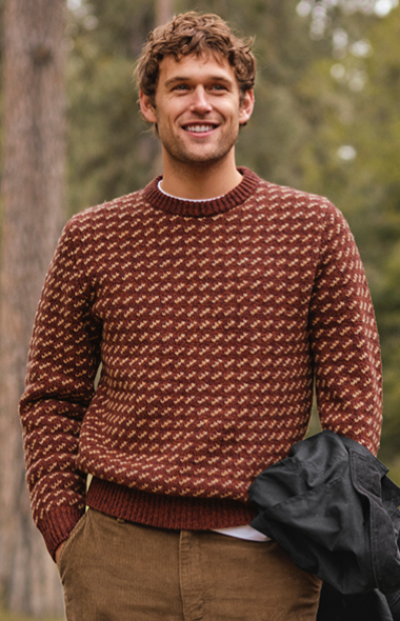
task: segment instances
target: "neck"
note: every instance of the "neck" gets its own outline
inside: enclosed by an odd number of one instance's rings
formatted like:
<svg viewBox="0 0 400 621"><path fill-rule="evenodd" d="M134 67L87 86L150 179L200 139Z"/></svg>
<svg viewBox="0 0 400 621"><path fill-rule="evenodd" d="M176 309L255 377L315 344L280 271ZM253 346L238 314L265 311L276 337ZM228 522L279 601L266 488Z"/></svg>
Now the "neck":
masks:
<svg viewBox="0 0 400 621"><path fill-rule="evenodd" d="M225 160L214 162L187 163L183 162L171 161L163 152L163 170L162 189L166 192L174 196L184 199L195 199L199 200L210 199L227 194L237 186L242 181L242 174L237 170L234 157Z"/></svg>

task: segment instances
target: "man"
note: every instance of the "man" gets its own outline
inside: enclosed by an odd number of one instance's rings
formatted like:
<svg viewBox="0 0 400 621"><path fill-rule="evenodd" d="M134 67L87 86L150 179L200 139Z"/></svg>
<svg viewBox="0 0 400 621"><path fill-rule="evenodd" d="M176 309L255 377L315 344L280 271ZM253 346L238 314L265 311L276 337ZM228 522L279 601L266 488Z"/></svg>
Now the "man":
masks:
<svg viewBox="0 0 400 621"><path fill-rule="evenodd" d="M267 541L249 525L256 512L248 501L248 487L262 470L286 456L291 446L304 437L310 417L314 379L322 426L354 439L377 453L381 421L381 384L379 347L373 311L361 262L350 231L340 212L325 199L263 181L247 168L235 168L235 145L240 127L250 119L254 103L255 60L248 44L235 37L219 17L191 12L152 32L139 60L137 72L142 115L155 127L162 145L163 175L142 190L78 214L66 225L48 274L39 307L31 347L26 390L21 401L27 469L34 518L61 573L68 620L258 620L312 621L317 614L320 580L297 569L276 542ZM92 385L101 361L103 370L96 393ZM85 494L86 475L94 477Z"/></svg>

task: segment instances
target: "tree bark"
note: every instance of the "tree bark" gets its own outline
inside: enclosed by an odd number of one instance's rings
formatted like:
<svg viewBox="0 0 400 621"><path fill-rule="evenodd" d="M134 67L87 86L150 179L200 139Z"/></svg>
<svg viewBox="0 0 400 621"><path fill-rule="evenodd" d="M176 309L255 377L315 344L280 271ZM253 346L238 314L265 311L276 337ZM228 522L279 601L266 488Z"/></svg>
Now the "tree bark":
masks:
<svg viewBox="0 0 400 621"><path fill-rule="evenodd" d="M2 182L2 237L0 287L0 524L0 596L2 605L12 610L37 615L61 615L63 609L60 585L56 568L32 522L25 480L20 424L17 413L19 399L23 391L29 342L42 283L63 223L65 138L64 45L64 22L65 0L6 0L4 15L4 168Z"/></svg>
<svg viewBox="0 0 400 621"><path fill-rule="evenodd" d="M155 0L155 17L156 25L162 25L169 21L172 17L173 13L173 0Z"/></svg>

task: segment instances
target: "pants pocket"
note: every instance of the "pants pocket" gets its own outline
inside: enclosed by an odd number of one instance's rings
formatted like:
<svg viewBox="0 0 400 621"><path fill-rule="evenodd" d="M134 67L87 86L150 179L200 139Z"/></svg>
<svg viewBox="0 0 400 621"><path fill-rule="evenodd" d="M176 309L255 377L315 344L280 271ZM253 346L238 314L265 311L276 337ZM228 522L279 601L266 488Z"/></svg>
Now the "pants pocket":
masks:
<svg viewBox="0 0 400 621"><path fill-rule="evenodd" d="M61 580L63 583L63 579L70 555L74 553L75 544L79 538L79 536L82 532L84 528L86 519L87 513L84 513L72 530L67 540L65 541L60 554L58 562L58 568Z"/></svg>

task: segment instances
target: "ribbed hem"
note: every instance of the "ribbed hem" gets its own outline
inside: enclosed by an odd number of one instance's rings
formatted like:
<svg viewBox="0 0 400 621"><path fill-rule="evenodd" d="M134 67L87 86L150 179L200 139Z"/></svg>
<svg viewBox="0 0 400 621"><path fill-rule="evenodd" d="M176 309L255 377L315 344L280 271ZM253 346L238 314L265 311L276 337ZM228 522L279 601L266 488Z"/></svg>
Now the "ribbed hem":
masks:
<svg viewBox="0 0 400 621"><path fill-rule="evenodd" d="M38 527L45 541L48 550L53 559L55 558L55 551L60 544L67 539L70 534L84 512L72 507L62 507L54 512L50 512L38 523Z"/></svg>
<svg viewBox="0 0 400 621"><path fill-rule="evenodd" d="M183 199L178 199L163 193L158 189L158 184L162 176L157 177L144 188L143 193L144 198L154 207L162 210L168 213L189 217L199 217L210 216L226 212L247 200L254 192L260 182L260 178L248 168L240 167L238 169L243 176L242 182L230 192L225 195L218 198L205 201L187 201Z"/></svg>
<svg viewBox="0 0 400 621"><path fill-rule="evenodd" d="M94 478L92 482L86 498L86 504L90 507L111 516L129 521L159 528L193 530L204 530L249 524L257 514L257 510L250 504L242 503L229 499L192 498L177 496L165 496L147 493L121 485Z"/></svg>

